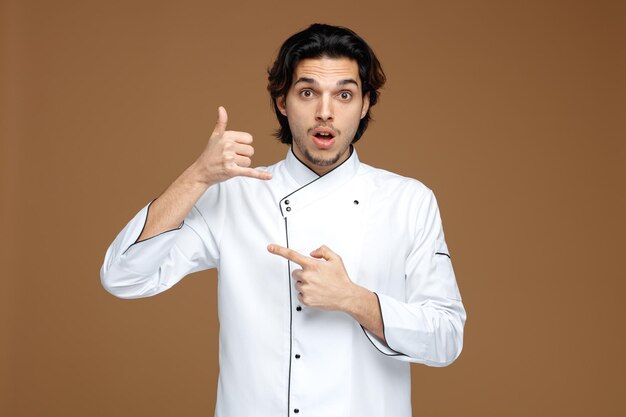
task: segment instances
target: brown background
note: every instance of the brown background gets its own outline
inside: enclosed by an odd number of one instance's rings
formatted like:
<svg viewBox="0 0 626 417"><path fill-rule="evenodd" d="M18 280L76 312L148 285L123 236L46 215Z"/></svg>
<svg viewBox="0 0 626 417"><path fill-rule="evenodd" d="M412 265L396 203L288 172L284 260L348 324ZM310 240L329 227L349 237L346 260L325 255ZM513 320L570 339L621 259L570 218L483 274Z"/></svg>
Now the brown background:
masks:
<svg viewBox="0 0 626 417"><path fill-rule="evenodd" d="M357 148L362 161L419 179L436 192L468 315L464 350L458 362L444 369L413 365L413 404L416 416L625 416L624 270L617 263L623 258L626 204L625 139L626 10L620 1L418 1L353 2L57 1L4 1L1 11L1 159L0 416L212 416L218 371L217 356L216 278L214 272L199 272L158 297L129 301L113 298L100 286L99 271L106 248L125 223L148 201L160 193L200 152L213 126L217 105L228 108L231 129L249 131L256 137L256 165L267 165L283 157L287 150L270 136L276 125L265 89L267 68L284 38L317 20L351 27L368 40L383 62L389 81L374 113L375 121Z"/></svg>

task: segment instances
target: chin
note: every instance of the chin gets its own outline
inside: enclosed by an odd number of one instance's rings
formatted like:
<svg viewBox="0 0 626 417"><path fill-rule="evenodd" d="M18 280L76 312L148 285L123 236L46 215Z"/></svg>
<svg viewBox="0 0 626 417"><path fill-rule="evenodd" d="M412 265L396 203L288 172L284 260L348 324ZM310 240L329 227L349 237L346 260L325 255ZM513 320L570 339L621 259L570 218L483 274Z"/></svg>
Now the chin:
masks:
<svg viewBox="0 0 626 417"><path fill-rule="evenodd" d="M314 153L310 152L307 150L304 155L307 161L317 166L329 166L334 164L341 158L342 154L341 152L334 153L330 150L318 150Z"/></svg>

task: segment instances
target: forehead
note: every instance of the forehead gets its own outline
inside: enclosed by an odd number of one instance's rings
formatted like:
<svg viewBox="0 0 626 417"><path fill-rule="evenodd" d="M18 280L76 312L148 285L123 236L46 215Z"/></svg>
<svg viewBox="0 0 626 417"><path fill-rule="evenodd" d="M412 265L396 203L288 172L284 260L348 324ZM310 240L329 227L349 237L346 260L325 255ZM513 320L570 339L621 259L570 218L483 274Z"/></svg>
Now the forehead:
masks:
<svg viewBox="0 0 626 417"><path fill-rule="evenodd" d="M358 66L357 62L352 59L344 57L336 58L323 57L319 58L309 58L301 60L297 65L294 71L294 82L300 78L311 78L319 82L328 81L334 82L349 79L355 79L360 87L360 80Z"/></svg>

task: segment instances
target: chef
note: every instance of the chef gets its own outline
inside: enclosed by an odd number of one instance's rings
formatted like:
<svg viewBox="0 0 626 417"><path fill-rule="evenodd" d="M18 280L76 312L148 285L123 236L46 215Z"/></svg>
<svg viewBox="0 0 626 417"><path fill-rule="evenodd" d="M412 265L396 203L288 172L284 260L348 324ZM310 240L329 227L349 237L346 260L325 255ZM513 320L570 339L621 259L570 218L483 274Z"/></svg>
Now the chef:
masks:
<svg viewBox="0 0 626 417"><path fill-rule="evenodd" d="M248 133L227 130L228 114L222 106L218 109L216 126L203 152L160 196L142 208L117 236L107 251L100 275L104 288L115 296L128 299L153 296L170 288L188 274L210 268L218 268L219 364L216 416L411 417L410 362L443 367L453 362L461 352L466 314L456 282L436 200L431 190L418 181L361 163L354 145L364 133L385 78L379 61L365 41L348 28L315 24L285 40L269 73L269 90L280 126L277 137L290 146L285 159L269 167L251 168L253 137Z"/></svg>

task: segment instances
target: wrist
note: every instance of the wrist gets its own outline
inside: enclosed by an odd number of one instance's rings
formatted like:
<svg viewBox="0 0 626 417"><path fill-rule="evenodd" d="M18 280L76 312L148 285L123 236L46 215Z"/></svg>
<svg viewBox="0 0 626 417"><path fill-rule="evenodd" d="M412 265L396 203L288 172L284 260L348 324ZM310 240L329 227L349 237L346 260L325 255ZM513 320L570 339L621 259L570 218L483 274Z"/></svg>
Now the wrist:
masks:
<svg viewBox="0 0 626 417"><path fill-rule="evenodd" d="M207 171L206 167L196 161L188 167L185 171L182 176L185 181L190 187L197 188L204 188L205 190L209 187L217 183Z"/></svg>
<svg viewBox="0 0 626 417"><path fill-rule="evenodd" d="M354 283L351 283L346 293L346 296L343 303L342 310L354 318L360 316L361 307L364 303L368 296L374 295L369 290Z"/></svg>

